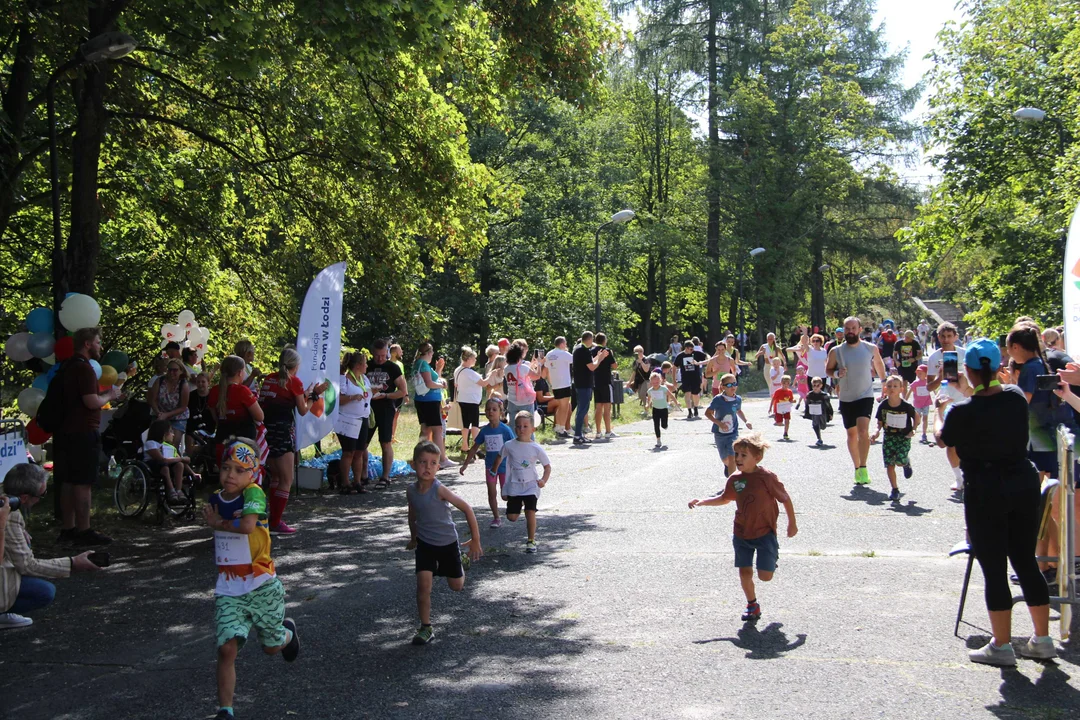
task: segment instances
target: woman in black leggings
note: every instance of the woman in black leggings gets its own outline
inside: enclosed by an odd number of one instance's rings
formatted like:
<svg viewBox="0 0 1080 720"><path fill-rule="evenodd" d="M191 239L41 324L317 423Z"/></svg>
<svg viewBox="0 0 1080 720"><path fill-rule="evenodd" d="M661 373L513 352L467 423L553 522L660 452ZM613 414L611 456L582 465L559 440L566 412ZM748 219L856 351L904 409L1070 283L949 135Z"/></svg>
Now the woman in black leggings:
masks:
<svg viewBox="0 0 1080 720"><path fill-rule="evenodd" d="M1022 656L1043 659L1056 657L1055 645L1049 635L1049 591L1035 559L1040 483L1038 472L1027 457L1028 435L1028 408L1025 396L1016 385L1001 385L995 375L1002 359L997 344L984 338L967 345L964 366L975 395L965 401L953 404L942 423L938 422L937 441L941 447L954 447L959 455L964 482L965 517L973 554L980 564L985 580L985 598L994 638L985 646L968 654L972 662L1013 667L1017 661L1011 643L1012 596L1008 579L1007 559L1018 577L1035 629L1035 635L1019 649Z"/></svg>

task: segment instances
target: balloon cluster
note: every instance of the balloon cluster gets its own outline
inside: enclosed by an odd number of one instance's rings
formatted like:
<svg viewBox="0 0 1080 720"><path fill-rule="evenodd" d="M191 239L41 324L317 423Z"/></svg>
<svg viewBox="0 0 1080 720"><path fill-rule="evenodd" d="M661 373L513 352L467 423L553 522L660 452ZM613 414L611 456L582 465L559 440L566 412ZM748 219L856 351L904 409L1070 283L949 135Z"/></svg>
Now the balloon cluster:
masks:
<svg viewBox="0 0 1080 720"><path fill-rule="evenodd" d="M74 355L73 337L63 332L98 326L101 318L101 308L93 298L85 294L69 293L61 304L59 319L63 326L57 334L53 312L41 306L30 311L25 320L26 331L13 334L5 341L4 352L14 361L28 363L36 358L47 370L38 374L29 388L22 390L17 397L18 409L29 417L34 418L51 381L58 371L61 363ZM95 360L90 361L98 378L100 387L106 390L118 381L120 372L127 370L129 360L126 353L114 350L105 355L101 363ZM28 438L33 445L43 443L49 436L32 421L27 426Z"/></svg>
<svg viewBox="0 0 1080 720"><path fill-rule="evenodd" d="M162 341L162 347L171 342L177 342L182 347L189 347L196 351L198 359L202 360L208 346L210 333L207 328L199 326L193 312L189 310L184 310L179 313L177 323L163 325L161 329Z"/></svg>

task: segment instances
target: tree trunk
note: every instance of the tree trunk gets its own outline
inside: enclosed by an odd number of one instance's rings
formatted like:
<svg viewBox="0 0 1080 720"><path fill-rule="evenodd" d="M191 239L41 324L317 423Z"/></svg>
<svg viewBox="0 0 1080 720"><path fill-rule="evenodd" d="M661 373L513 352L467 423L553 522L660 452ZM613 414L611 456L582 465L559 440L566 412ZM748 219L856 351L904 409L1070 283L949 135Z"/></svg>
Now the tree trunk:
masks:
<svg viewBox="0 0 1080 720"><path fill-rule="evenodd" d="M822 244L816 238L813 242L813 258L810 276L811 292L810 326L816 325L825 328L825 310L824 277L819 268L824 264Z"/></svg>
<svg viewBox="0 0 1080 720"><path fill-rule="evenodd" d="M659 258L659 270L660 274L659 283L659 300L660 306L659 329L659 333L666 333L666 335L660 338L661 341L660 346L666 349L667 339L674 330L669 324L669 318L667 304L668 297L667 288L667 250L661 247Z"/></svg>
<svg viewBox="0 0 1080 720"><path fill-rule="evenodd" d="M640 341L647 352L653 347L654 333L653 311L656 303L657 293L657 259L655 254L650 252L648 259L646 296L642 314L642 321Z"/></svg>
<svg viewBox="0 0 1080 720"><path fill-rule="evenodd" d="M0 238L4 235L13 212L19 181L16 170L22 157L20 150L20 140L25 135L25 124L30 108L30 95L33 79L33 62L36 50L30 22L20 24L7 87L2 99L3 109L8 126L5 132L0 134L0 177L4 178L0 184Z"/></svg>
<svg viewBox="0 0 1080 720"><path fill-rule="evenodd" d="M719 261L721 162L719 139L719 119L718 114L719 92L718 84L719 62L717 31L720 20L719 0L710 0L708 10L707 29L707 63L708 87L707 91L708 125L708 159L707 210L706 268L707 286L707 343L716 339L721 334L720 311L720 290L718 281Z"/></svg>

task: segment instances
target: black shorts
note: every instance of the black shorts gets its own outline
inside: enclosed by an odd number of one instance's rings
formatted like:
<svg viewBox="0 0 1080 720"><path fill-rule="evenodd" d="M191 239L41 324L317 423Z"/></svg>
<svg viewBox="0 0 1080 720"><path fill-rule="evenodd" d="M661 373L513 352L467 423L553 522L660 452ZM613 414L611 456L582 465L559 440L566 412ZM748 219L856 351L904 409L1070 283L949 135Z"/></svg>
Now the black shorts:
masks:
<svg viewBox="0 0 1080 720"><path fill-rule="evenodd" d="M266 423L266 440L269 450L269 458L277 458L289 453L295 452L295 424L291 418L286 421L275 421Z"/></svg>
<svg viewBox="0 0 1080 720"><path fill-rule="evenodd" d="M702 385L700 376L688 378L684 376L681 385L681 389L685 394L700 395L702 391Z"/></svg>
<svg viewBox="0 0 1080 720"><path fill-rule="evenodd" d="M906 367L899 365L896 369L898 374L908 383L913 382L916 378L916 367L914 364Z"/></svg>
<svg viewBox="0 0 1080 720"><path fill-rule="evenodd" d="M480 409L479 403L466 403L458 402L461 414L462 429L474 427L479 427Z"/></svg>
<svg viewBox="0 0 1080 720"><path fill-rule="evenodd" d="M572 386L567 386L569 387L554 389L553 392L553 397L557 400L559 400L567 398L571 398L573 394L573 390Z"/></svg>
<svg viewBox="0 0 1080 720"><path fill-rule="evenodd" d="M386 401L380 400L371 404L371 413L375 420L380 444L387 444L392 441L393 433L393 422L397 411L395 409L391 401ZM373 430L369 428L368 434L370 439Z"/></svg>
<svg viewBox="0 0 1080 720"><path fill-rule="evenodd" d="M363 451L367 449L374 432L374 428L370 428L367 419L360 419L360 427L357 438L350 438L339 433L335 433L342 451L347 452Z"/></svg>
<svg viewBox="0 0 1080 720"><path fill-rule="evenodd" d="M845 429L850 429L856 427L858 418L863 418L870 419L872 415L874 406L874 398L870 397L848 402L840 401L839 407Z"/></svg>
<svg viewBox="0 0 1080 720"><path fill-rule="evenodd" d="M96 431L79 433L56 434L53 439L54 461L53 475L56 484L89 485L95 483L99 476L101 449L100 434Z"/></svg>
<svg viewBox="0 0 1080 720"><path fill-rule="evenodd" d="M535 512L537 509L537 496L533 495L528 495L524 496L507 496L506 515L517 515L521 513L523 505L526 511L531 511Z"/></svg>
<svg viewBox="0 0 1080 720"><path fill-rule="evenodd" d="M461 552L458 542L440 546L432 545L418 539L415 554L415 569L417 573L425 571L431 572L435 575L450 578L462 578L464 573L461 561Z"/></svg>
<svg viewBox="0 0 1080 720"><path fill-rule="evenodd" d="M441 426L442 422L441 407L441 402L437 401L422 401L414 403L416 410L418 419L421 425L429 427Z"/></svg>
<svg viewBox="0 0 1080 720"><path fill-rule="evenodd" d="M598 404L605 403L610 404L612 401L612 385L609 383L595 386L593 396L593 403Z"/></svg>

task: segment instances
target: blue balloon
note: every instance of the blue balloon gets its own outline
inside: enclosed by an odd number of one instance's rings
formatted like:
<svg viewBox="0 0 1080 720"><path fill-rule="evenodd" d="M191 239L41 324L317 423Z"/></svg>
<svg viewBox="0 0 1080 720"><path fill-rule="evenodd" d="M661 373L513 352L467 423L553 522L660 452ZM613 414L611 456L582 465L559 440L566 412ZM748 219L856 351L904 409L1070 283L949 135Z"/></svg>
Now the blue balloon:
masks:
<svg viewBox="0 0 1080 720"><path fill-rule="evenodd" d="M97 360L91 359L90 363L95 372L97 379L100 379L102 374L102 368L100 364Z"/></svg>
<svg viewBox="0 0 1080 720"><path fill-rule="evenodd" d="M45 374L46 378L51 381L54 376L56 375L60 368L60 362L51 366Z"/></svg>
<svg viewBox="0 0 1080 720"><path fill-rule="evenodd" d="M41 307L31 310L26 319L25 323L29 332L34 333L53 333L54 329L54 319L53 312L46 308Z"/></svg>
<svg viewBox="0 0 1080 720"><path fill-rule="evenodd" d="M43 391L47 391L50 379L48 374L43 373L37 375L32 383L32 387Z"/></svg>
<svg viewBox="0 0 1080 720"><path fill-rule="evenodd" d="M67 292L65 295L65 299L69 298L78 293L72 292Z"/></svg>

